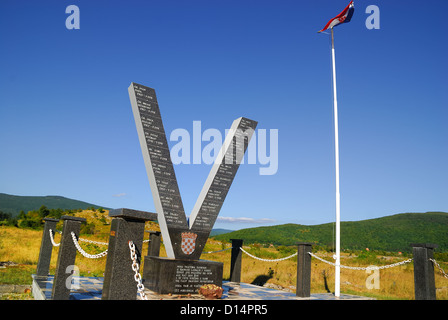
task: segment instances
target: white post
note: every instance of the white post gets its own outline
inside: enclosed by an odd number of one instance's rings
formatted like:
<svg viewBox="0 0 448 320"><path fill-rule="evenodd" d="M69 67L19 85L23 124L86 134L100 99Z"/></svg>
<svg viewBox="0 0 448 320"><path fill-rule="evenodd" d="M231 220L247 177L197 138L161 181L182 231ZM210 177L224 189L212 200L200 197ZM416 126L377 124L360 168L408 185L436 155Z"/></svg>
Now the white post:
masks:
<svg viewBox="0 0 448 320"><path fill-rule="evenodd" d="M332 59L333 81L334 110L334 116L335 138L335 158L336 180L336 249L335 285L335 296L340 298L340 201L339 178L339 149L338 126L338 117L337 102L336 79L335 54L334 43L334 37L333 28L331 28L332 48Z"/></svg>

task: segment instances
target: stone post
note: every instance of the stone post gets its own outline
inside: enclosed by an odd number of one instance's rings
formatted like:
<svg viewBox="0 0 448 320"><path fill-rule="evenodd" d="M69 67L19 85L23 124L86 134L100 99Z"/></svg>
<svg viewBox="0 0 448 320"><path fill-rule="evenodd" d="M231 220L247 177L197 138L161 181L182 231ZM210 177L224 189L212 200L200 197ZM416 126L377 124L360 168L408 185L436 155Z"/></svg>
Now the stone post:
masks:
<svg viewBox="0 0 448 320"><path fill-rule="evenodd" d="M434 272L434 268L433 263L429 259L434 259L434 249L438 247L438 245L432 244L410 244L413 248L414 277L414 282L415 300L436 300L436 293Z"/></svg>
<svg viewBox="0 0 448 320"><path fill-rule="evenodd" d="M58 219L44 218L44 223L45 221L42 237L39 255L36 273L37 276L46 276L49 274L49 270L52 252L53 246L50 237L50 230L52 230L54 235L56 225L59 220Z"/></svg>
<svg viewBox="0 0 448 320"><path fill-rule="evenodd" d="M232 243L231 257L230 274L230 281L239 283L241 280L242 254L242 253L241 249L243 245L243 240L239 239L231 239Z"/></svg>
<svg viewBox="0 0 448 320"><path fill-rule="evenodd" d="M156 214L152 213L128 209L116 209L109 211L109 216L113 217L109 240L108 252L105 269L102 296L102 300L135 300L137 297L137 284L134 278L135 273L132 269L132 261L130 255L129 241L133 241L136 249L137 262L140 266L145 221L154 220L157 218Z"/></svg>
<svg viewBox="0 0 448 320"><path fill-rule="evenodd" d="M312 247L312 243L297 243L298 247L297 268L297 277L296 292L296 296L301 297L310 297L311 277L311 258L310 254Z"/></svg>
<svg viewBox="0 0 448 320"><path fill-rule="evenodd" d="M148 232L150 234L148 246L148 256L159 256L160 252L161 234L161 232L157 231L145 231Z"/></svg>
<svg viewBox="0 0 448 320"><path fill-rule="evenodd" d="M70 295L72 273L74 270L76 254L77 250L73 242L71 232L74 232L77 238L79 237L81 223L86 221L87 219L70 216L62 216L61 219L63 222L63 227L57 262L52 291L52 300L68 300Z"/></svg>

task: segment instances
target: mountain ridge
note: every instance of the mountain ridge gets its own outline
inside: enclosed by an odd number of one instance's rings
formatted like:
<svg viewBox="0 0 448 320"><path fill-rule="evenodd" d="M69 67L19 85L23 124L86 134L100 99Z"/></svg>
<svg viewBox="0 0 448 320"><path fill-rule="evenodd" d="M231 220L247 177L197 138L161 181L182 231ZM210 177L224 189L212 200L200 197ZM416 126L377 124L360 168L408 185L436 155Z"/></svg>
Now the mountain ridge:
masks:
<svg viewBox="0 0 448 320"><path fill-rule="evenodd" d="M341 221L341 249L363 249L367 248L378 250L410 252L410 243L434 243L438 245L438 251L448 251L448 212L427 212L423 213L401 213L378 218L356 221ZM334 247L334 223L328 223L317 225L303 225L290 223L281 225L243 229L213 237L218 240L243 239L245 243L255 243L291 246L299 242L310 242L320 246L329 247Z"/></svg>
<svg viewBox="0 0 448 320"><path fill-rule="evenodd" d="M72 199L66 197L54 195L40 196L22 196L0 193L0 210L6 213L10 213L13 217L17 216L22 210L26 213L32 210L38 210L44 204L48 209L86 209L90 207L108 209L107 207L101 206L78 200Z"/></svg>
<svg viewBox="0 0 448 320"><path fill-rule="evenodd" d="M341 221L341 249L363 249L368 248L378 250L410 252L410 243L433 243L438 245L438 251L448 252L448 213L444 212L431 212L420 213L400 213L377 218L355 221ZM309 242L328 248L334 247L334 223L327 223L316 225L304 225L288 223L281 225L242 229L221 234L224 230L215 229L211 236L218 240L230 241L230 239L243 239L245 244L252 243L269 244L289 246L294 245L298 242ZM101 208L109 210L109 208L82 201L54 195L44 196L19 196L0 193L0 211L11 214L15 218L22 210L26 213L32 210L38 210L43 204L49 209L87 209L93 207L97 209Z"/></svg>

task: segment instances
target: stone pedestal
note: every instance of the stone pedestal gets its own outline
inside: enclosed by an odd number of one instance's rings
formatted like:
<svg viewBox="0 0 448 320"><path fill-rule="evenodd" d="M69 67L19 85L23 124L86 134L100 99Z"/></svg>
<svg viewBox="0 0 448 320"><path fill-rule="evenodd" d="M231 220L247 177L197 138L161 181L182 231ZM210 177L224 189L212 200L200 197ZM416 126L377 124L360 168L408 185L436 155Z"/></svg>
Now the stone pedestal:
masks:
<svg viewBox="0 0 448 320"><path fill-rule="evenodd" d="M48 276L53 246L50 237L50 230L52 230L54 235L56 225L59 221L59 219L44 218L43 220L45 221L40 250L39 256L36 273L37 276Z"/></svg>
<svg viewBox="0 0 448 320"><path fill-rule="evenodd" d="M150 234L148 248L148 256L159 256L160 252L161 234L161 232L157 231L146 231Z"/></svg>
<svg viewBox="0 0 448 320"><path fill-rule="evenodd" d="M242 253L241 249L243 245L243 240L239 239L231 239L232 243L231 257L230 276L230 281L239 283L241 280L242 254Z"/></svg>
<svg viewBox="0 0 448 320"><path fill-rule="evenodd" d="M143 276L145 287L160 294L166 294L170 293L175 294L197 294L200 287L205 284L213 284L222 287L223 263L205 260L190 260L172 259L161 257L145 256Z"/></svg>
<svg viewBox="0 0 448 320"><path fill-rule="evenodd" d="M135 300L137 296L137 285L134 278L135 273L132 269L132 261L130 255L129 241L133 242L136 248L137 262L140 266L140 261L144 232L145 221L155 220L157 216L153 213L147 212L123 208L125 209L117 209L109 211L109 216L113 217L110 233L107 259L105 268L103 289L102 294L102 300Z"/></svg>
<svg viewBox="0 0 448 320"><path fill-rule="evenodd" d="M77 250L74 244L71 233L73 231L77 239L78 238L81 226L81 223L86 221L87 219L70 216L62 216L60 220L63 220L63 227L57 262L53 284L52 297L53 300L69 300L70 295L72 275L76 267L75 262L76 254Z"/></svg>
<svg viewBox="0 0 448 320"><path fill-rule="evenodd" d="M297 266L296 294L296 296L301 297L310 297L311 281L311 257L309 253L312 251L312 244L303 242L301 243L297 243L298 247Z"/></svg>
<svg viewBox="0 0 448 320"><path fill-rule="evenodd" d="M434 259L434 249L439 246L435 244L420 243L418 244L410 244L413 248L414 277L414 282L415 300L436 300L436 292L434 272L434 268L433 263L428 259Z"/></svg>

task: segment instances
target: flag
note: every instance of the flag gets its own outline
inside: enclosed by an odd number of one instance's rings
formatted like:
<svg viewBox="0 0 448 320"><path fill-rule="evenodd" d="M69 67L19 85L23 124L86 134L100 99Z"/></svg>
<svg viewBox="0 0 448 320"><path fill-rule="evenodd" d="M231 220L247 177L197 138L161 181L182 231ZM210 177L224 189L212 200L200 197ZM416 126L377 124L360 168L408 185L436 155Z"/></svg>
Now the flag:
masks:
<svg viewBox="0 0 448 320"><path fill-rule="evenodd" d="M354 5L353 1L350 1L349 5L338 15L334 18L329 21L322 30L321 30L317 32L321 32L330 28L330 29L340 24L349 22L351 19L353 15L354 11Z"/></svg>

